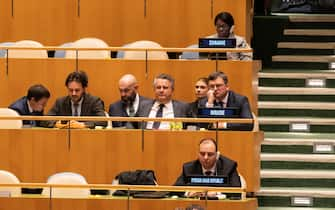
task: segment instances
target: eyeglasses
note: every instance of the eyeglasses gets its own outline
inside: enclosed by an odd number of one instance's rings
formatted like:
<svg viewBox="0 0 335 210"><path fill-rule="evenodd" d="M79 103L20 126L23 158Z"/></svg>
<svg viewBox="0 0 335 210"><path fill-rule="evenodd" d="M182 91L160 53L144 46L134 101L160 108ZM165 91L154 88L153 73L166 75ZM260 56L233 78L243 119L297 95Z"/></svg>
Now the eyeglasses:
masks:
<svg viewBox="0 0 335 210"><path fill-rule="evenodd" d="M215 84L209 85L210 90L211 89L215 89L216 88L217 89L225 86L225 84L221 83L223 84Z"/></svg>

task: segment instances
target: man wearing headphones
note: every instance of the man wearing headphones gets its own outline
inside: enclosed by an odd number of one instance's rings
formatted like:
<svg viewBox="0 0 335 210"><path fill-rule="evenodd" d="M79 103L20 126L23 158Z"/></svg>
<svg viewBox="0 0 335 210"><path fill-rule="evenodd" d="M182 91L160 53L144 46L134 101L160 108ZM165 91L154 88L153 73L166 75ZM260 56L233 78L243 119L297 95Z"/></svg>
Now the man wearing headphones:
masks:
<svg viewBox="0 0 335 210"><path fill-rule="evenodd" d="M196 175L213 176L226 176L229 183L225 186L236 187L241 187L241 182L237 170L237 163L234 161L220 154L217 150L217 145L215 140L211 138L205 138L200 140L199 147L198 159L187 163L183 164L183 168L182 173L178 178L175 185L179 186L183 186L188 185L188 177ZM202 192L187 192L185 195L188 197L200 197ZM208 193L208 196L214 196L217 194Z"/></svg>
<svg viewBox="0 0 335 210"><path fill-rule="evenodd" d="M217 14L214 20L214 24L216 28L216 34L206 37L209 38L231 38L236 39L236 48L250 48L250 47L244 38L240 36L234 34L234 21L233 17L230 13L226 12L222 12L218 14ZM239 53L227 52L227 60L252 60L252 53Z"/></svg>

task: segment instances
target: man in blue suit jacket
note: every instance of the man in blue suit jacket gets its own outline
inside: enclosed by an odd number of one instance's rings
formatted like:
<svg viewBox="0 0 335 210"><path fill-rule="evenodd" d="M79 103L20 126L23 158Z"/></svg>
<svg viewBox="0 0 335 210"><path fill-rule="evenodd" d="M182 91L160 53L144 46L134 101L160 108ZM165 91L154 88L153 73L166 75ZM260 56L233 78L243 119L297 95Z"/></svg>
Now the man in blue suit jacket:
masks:
<svg viewBox="0 0 335 210"><path fill-rule="evenodd" d="M139 86L137 80L134 75L130 74L126 74L121 77L119 81L119 90L121 98L120 100L115 102L109 106L109 116L122 117L137 117L139 111L145 103L152 100L141 96L138 94L138 90ZM134 128L138 128L138 123L136 122L117 121L113 121L112 124L113 127Z"/></svg>
<svg viewBox="0 0 335 210"><path fill-rule="evenodd" d="M9 108L14 110L18 112L21 115L29 115L42 116L44 112L44 108L47 104L48 100L50 97L50 93L48 89L42 85L41 84L37 84L32 86L28 89L27 95L19 99L10 105ZM40 125L40 121L36 121L24 120L23 123L25 125L38 126Z"/></svg>
<svg viewBox="0 0 335 210"><path fill-rule="evenodd" d="M219 107L224 108L231 107L238 108L239 118L247 118L251 119L253 118L249 102L247 97L236 93L230 90L228 84L228 77L224 73L219 71L213 73L208 76L209 90L206 97L200 100L198 104L200 106L197 108L208 107ZM229 123L227 124L223 123L219 123L219 128L231 130L253 130L253 123L235 124ZM191 116L197 115L199 113L190 113Z"/></svg>

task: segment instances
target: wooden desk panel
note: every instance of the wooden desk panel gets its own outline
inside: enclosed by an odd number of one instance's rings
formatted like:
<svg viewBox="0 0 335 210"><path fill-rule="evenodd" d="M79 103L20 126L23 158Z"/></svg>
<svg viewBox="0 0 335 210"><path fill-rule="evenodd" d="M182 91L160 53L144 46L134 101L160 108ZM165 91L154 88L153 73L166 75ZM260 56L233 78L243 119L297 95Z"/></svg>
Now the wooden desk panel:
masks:
<svg viewBox="0 0 335 210"><path fill-rule="evenodd" d="M118 81L123 74L130 73L134 74L137 78L140 86L139 90L141 94L150 97L154 97L152 85L153 78L163 72L171 74L175 79L175 85L174 98L183 101L189 102L195 100L194 91L194 84L198 78L206 76L216 70L216 62L208 60L189 61L183 60L171 60L149 61L146 66L145 61L135 60L116 60L79 60L79 69L86 71L89 77L88 92L101 97L105 103L106 111L110 103L120 99L118 88ZM0 106L6 107L15 100L26 94L27 90L32 84L41 83L48 87L51 92L51 96L46 111L52 106L56 98L68 94L64 83L68 74L76 69L76 61L71 59L10 59L8 65L8 75L6 72L6 60L0 59L0 93L1 97ZM228 75L230 88L248 97L253 111L257 114L257 73L260 66L258 61L251 62L235 61L218 61L218 69L223 71Z"/></svg>
<svg viewBox="0 0 335 210"><path fill-rule="evenodd" d="M172 185L180 174L183 163L197 158L198 143L201 138L209 136L215 138L215 131L154 131L128 130L72 130L69 134L67 130L47 129L21 129L17 130L0 130L0 165L3 170L8 170L16 174L22 182L45 182L48 176L61 171L72 171L84 175L89 183L110 183L119 172L127 170L144 169L151 169L156 172L158 183L162 185ZM264 133L228 131L230 132L219 132L218 137L219 149L221 153L237 161L239 171L245 178L247 182L247 190L251 192L259 191L260 161L259 153L261 141Z"/></svg>
<svg viewBox="0 0 335 210"><path fill-rule="evenodd" d="M47 198L0 198L0 206L1 210L51 210L53 209L60 210L128 210L159 209L164 210L185 209L193 204L194 205L199 205L205 209L209 210L222 209L247 210L256 210L257 206L257 199L249 199L241 201L235 200L205 201L186 199L175 200L173 199L132 199L128 201L125 199L54 199L50 200Z"/></svg>

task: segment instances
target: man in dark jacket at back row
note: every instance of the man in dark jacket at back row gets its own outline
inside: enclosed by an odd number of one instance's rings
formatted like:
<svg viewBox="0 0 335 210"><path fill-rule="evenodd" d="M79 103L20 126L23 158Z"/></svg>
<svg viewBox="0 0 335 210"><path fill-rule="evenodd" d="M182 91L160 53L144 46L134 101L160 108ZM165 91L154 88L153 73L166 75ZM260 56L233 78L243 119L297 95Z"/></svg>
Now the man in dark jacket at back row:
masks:
<svg viewBox="0 0 335 210"><path fill-rule="evenodd" d="M10 105L9 108L14 110L18 112L21 115L43 116L44 109L47 104L48 100L50 97L50 93L48 89L42 85L41 84L37 84L32 86L28 89L27 95L19 99ZM33 126L38 126L40 125L40 121L28 120L24 120L23 123L24 125Z"/></svg>

